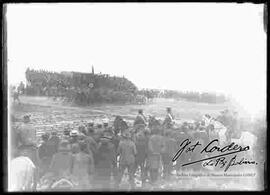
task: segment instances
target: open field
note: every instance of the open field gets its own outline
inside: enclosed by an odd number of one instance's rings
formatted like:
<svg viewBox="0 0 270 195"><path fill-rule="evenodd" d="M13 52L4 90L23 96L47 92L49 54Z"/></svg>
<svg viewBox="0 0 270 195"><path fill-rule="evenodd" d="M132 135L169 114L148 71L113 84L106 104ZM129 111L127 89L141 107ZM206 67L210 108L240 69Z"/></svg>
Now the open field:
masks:
<svg viewBox="0 0 270 195"><path fill-rule="evenodd" d="M61 130L66 124L71 124L83 121L93 120L96 121L108 117L112 123L115 115L121 115L126 120L131 123L136 117L138 109L142 108L146 116L153 115L160 119L164 119L166 112L166 107L172 107L173 112L177 120L181 121L184 120L193 120L201 118L202 115L207 113L214 116L218 115L220 111L231 107L227 104L213 104L199 103L161 99L156 99L151 103L144 105L108 105L110 104L96 105L84 107L77 107L68 105L57 100L57 101L47 97L40 97L20 96L21 104L15 103L11 103L10 108L10 113L20 120L26 114L31 114L32 123L37 127L39 133L51 129L52 126Z"/></svg>

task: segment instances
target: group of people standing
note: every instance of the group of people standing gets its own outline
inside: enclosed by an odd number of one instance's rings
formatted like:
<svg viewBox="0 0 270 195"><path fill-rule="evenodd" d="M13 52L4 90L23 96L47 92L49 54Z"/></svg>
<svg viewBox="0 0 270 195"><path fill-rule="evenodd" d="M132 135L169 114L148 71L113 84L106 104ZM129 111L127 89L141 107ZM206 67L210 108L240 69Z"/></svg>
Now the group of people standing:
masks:
<svg viewBox="0 0 270 195"><path fill-rule="evenodd" d="M144 187L146 183L155 184L161 175L165 178L169 178L173 167L172 160L177 148L177 144L172 134L168 131L164 131L161 125L151 129L147 128L147 120L142 111L140 109L134 122L134 126L118 133L109 125L109 121L103 121L103 124L96 124L92 121L88 122L87 125L80 125L78 129L73 129L66 127L61 134L56 130L42 134L41 139L41 143L37 145L36 131L30 122L30 115L24 116L22 126L13 132L12 137L12 141L13 157L24 156L29 157L38 168L38 183L45 183L50 189L58 181L62 178L66 178L73 183L76 189L84 190L95 189L119 189L127 168L130 188L135 188L135 174L140 170L140 179ZM170 109L168 109L167 120L173 119ZM161 173L161 166L163 168Z"/></svg>

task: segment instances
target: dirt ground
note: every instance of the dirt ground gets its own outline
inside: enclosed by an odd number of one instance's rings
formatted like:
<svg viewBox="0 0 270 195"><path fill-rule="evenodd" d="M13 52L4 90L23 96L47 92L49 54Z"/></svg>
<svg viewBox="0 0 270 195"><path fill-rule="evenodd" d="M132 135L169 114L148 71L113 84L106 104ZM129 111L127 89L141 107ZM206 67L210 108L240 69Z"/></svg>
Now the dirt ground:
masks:
<svg viewBox="0 0 270 195"><path fill-rule="evenodd" d="M146 116L153 115L163 120L166 114L166 107L172 107L172 110L177 120L182 121L199 119L202 115L207 113L214 116L218 115L220 111L231 107L227 104L210 104L179 101L160 99L156 99L152 102L145 105L112 105L108 104L87 106L88 107L80 107L72 106L59 100L54 101L52 98L42 97L20 96L21 104L15 103L11 103L10 108L10 113L20 120L21 120L24 114L31 114L32 123L36 126L39 132L48 131L53 127L62 130L63 127L68 124L74 124L79 122L92 120L97 121L101 120L106 117L110 119L110 122L113 122L115 116L120 115L127 121L131 123L135 118L139 108L143 109Z"/></svg>

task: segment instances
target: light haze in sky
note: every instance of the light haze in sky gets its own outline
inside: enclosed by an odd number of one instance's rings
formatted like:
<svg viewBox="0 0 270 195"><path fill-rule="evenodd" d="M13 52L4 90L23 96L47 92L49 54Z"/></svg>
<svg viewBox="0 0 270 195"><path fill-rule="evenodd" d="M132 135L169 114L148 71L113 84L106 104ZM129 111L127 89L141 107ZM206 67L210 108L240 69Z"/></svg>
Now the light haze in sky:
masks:
<svg viewBox="0 0 270 195"><path fill-rule="evenodd" d="M120 3L114 4L104 3L88 4L11 4L7 6L7 30L8 80L9 84L16 84L25 80L25 72L27 67L38 69L44 69L52 71L71 71L90 72L93 64L96 73L102 72L111 75L124 76L133 82L138 88L154 88L196 91L206 91L224 93L233 97L249 113L253 116L266 111L266 34L263 29L263 4L209 3L198 4L194 3Z"/></svg>

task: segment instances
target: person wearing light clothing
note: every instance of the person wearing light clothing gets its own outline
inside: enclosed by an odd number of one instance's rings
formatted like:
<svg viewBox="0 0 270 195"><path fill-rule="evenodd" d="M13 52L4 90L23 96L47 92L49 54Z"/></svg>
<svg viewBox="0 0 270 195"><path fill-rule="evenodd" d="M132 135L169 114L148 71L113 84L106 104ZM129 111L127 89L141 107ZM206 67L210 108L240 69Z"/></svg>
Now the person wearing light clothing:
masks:
<svg viewBox="0 0 270 195"><path fill-rule="evenodd" d="M39 161L37 143L36 130L32 124L30 124L30 115L25 115L23 118L23 123L18 130L19 135L20 145L18 148L18 152L17 155L20 156L25 156L30 158L37 167L39 165Z"/></svg>

